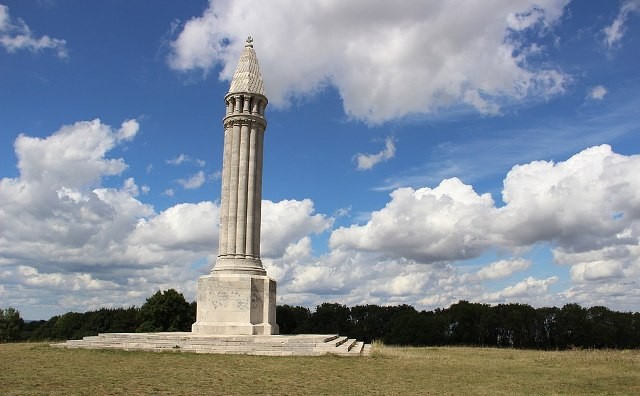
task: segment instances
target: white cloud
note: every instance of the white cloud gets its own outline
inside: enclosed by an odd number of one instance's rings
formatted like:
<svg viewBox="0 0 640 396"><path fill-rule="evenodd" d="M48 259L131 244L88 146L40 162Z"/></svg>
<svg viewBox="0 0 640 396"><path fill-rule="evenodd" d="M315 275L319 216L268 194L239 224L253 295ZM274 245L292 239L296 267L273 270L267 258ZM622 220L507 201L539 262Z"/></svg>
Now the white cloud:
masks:
<svg viewBox="0 0 640 396"><path fill-rule="evenodd" d="M508 277L517 272L523 271L527 269L531 266L531 261L519 258L518 259L504 260L500 260L482 268L476 273L477 278L482 280L495 279L500 279Z"/></svg>
<svg viewBox="0 0 640 396"><path fill-rule="evenodd" d="M130 119L132 120L127 120L123 122L120 128L117 133L117 140L128 141L132 140L136 135L139 130L139 123L134 119Z"/></svg>
<svg viewBox="0 0 640 396"><path fill-rule="evenodd" d="M175 165L177 166L186 163L192 163L196 165L198 167L203 167L206 165L206 161L197 158L193 158L183 153L182 153L175 158L164 161L168 164Z"/></svg>
<svg viewBox="0 0 640 396"><path fill-rule="evenodd" d="M589 90L588 98L595 100L600 100L604 99L604 96L608 93L607 89L603 86L599 85L594 87Z"/></svg>
<svg viewBox="0 0 640 396"><path fill-rule="evenodd" d="M16 275L22 276L22 280L26 286L49 288L53 288L62 291L96 290L111 289L115 289L119 286L113 282L94 279L91 274L85 273L75 273L71 274L59 273L55 273L41 274L36 268L25 266L17 266Z"/></svg>
<svg viewBox="0 0 640 396"><path fill-rule="evenodd" d="M31 30L21 18L13 19L9 14L9 9L7 6L0 4L0 44L7 52L12 53L18 50L25 49L34 52L39 52L46 49L51 49L56 51L58 57L63 58L68 58L68 53L65 40L53 38L46 35L37 38Z"/></svg>
<svg viewBox="0 0 640 396"><path fill-rule="evenodd" d="M36 138L20 135L16 138L15 148L20 174L15 178L1 178L0 183L0 221L3 225L0 235L0 266L17 277L11 282L34 288L39 284L52 288L58 287L69 290L93 290L97 288L114 288L112 274L99 269L105 266L116 272L130 266L130 261L125 258L123 248L127 233L134 228L138 219L154 214L152 208L135 199L138 188L132 178L124 180L121 189L104 188L100 186L103 177L120 175L127 167L123 159L110 159L107 154L125 139L131 139L137 131L138 124L127 120L119 130L95 120L64 126L47 138Z"/></svg>
<svg viewBox="0 0 640 396"><path fill-rule="evenodd" d="M627 23L627 19L634 13L640 13L640 0L627 0L622 3L618 14L612 23L608 27L603 28L602 32L604 36L604 43L606 47L611 48L619 44L625 33L625 24Z"/></svg>
<svg viewBox="0 0 640 396"><path fill-rule="evenodd" d="M166 160L166 163L174 165L180 165L190 159L186 154L182 153L174 159Z"/></svg>
<svg viewBox="0 0 640 396"><path fill-rule="evenodd" d="M637 193L640 188L640 179L634 176L636 167L640 166L640 156L625 156L614 153L608 144L587 149L560 163L541 161L513 167L504 181L503 200L507 206L498 209L491 231L502 236L504 245L528 246L538 241L554 241L558 247L571 252L584 252L606 246L628 245L638 237L635 229L640 218L640 198Z"/></svg>
<svg viewBox="0 0 640 396"><path fill-rule="evenodd" d="M172 251L181 250L195 253L214 252L217 245L219 208L211 202L201 202L196 204L179 204L170 208L159 214L148 219L140 219L128 237L128 244L135 247L139 255L140 249L149 249L149 254L160 257L158 253L166 254Z"/></svg>
<svg viewBox="0 0 640 396"><path fill-rule="evenodd" d="M534 298L545 294L550 286L558 282L559 278L555 276L544 279L536 279L532 277L529 277L515 285L509 286L498 292L486 294L480 299L493 303L498 303L507 301L508 299L519 298Z"/></svg>
<svg viewBox="0 0 640 396"><path fill-rule="evenodd" d="M583 281L589 281L610 278L622 278L624 274L623 271L623 263L619 261L597 261L593 262L581 262L572 266L570 271L572 280L580 282Z"/></svg>
<svg viewBox="0 0 640 396"><path fill-rule="evenodd" d="M498 114L500 109L499 105L488 100L484 99L478 90L469 90L464 93L463 101L466 103L471 105L478 110L481 114Z"/></svg>
<svg viewBox="0 0 640 396"><path fill-rule="evenodd" d="M533 3L523 0L506 2L445 2L415 1L399 7L392 2L378 1L323 2L313 1L301 3L291 0L270 3L245 1L211 1L202 15L191 19L179 27L176 39L170 43L169 66L178 71L202 70L206 73L218 65L222 66L219 78L229 80L232 76L245 38L252 34L265 80L265 88L271 104L285 107L296 97L313 95L328 85L336 87L341 95L345 112L352 117L374 124L416 113L428 113L465 103L485 114L498 114L501 103L521 100L529 96L546 96L562 93L570 78L554 68L535 68L526 62L529 54L544 55L542 46L521 41L522 33L530 31L544 36L560 18L568 1L543 0Z"/></svg>
<svg viewBox="0 0 640 396"><path fill-rule="evenodd" d="M563 162L534 161L528 164L514 166L505 178L502 199L506 205L497 208L488 194L480 195L457 179L447 179L435 188L400 188L392 192L390 201L381 209L374 212L365 224L338 228L330 235L330 246L334 251L343 250L373 254L378 262L383 259L406 260L416 263L438 265L480 256L490 249L520 254L539 243L550 243L556 263L570 266L572 281L601 286L603 281L613 285L624 280L633 284L640 284L640 199L637 193L640 189L640 179L636 177L640 164L640 156L626 156L614 153L608 145L588 148ZM501 279L528 269L532 264L525 259L512 258L489 264L474 274L458 275L452 278L452 285ZM526 290L540 290L557 280L549 279L542 283L529 280L495 294L484 294L488 301L528 295ZM419 299L425 304L429 301L447 301L454 296L465 297L467 291L459 290L453 294L435 288L432 297ZM397 285L400 279L388 284Z"/></svg>
<svg viewBox="0 0 640 396"><path fill-rule="evenodd" d="M314 206L312 200L306 199L301 201L293 200L285 200L275 203L265 199L262 204L262 227L261 232L262 256L269 257L278 257L282 256L291 242L296 242L307 235L320 233L328 229L333 223L333 219L321 214L314 214Z"/></svg>
<svg viewBox="0 0 640 396"><path fill-rule="evenodd" d="M335 218L315 212L313 200L262 201L262 259L270 275L278 279L279 303L314 305L328 300L348 304L411 304L421 308L443 307L462 299L487 302L522 302L537 306L575 301L585 305L600 304L619 309L633 309L640 301L640 201L639 156L619 155L606 146L592 147L558 163L539 161L513 167L504 180L503 207L497 207L489 194L479 194L458 179L446 179L435 188L395 189L385 207L373 213L367 223L331 230ZM0 281L3 300L17 306L39 307L42 312L62 312L141 303L158 288L178 288L193 300L198 276L209 271L217 256L219 206L212 202L174 205L159 213L138 199L140 190L134 179L122 176L127 164L108 155L116 146L124 144L122 131L96 121L68 124L45 139L19 135L15 144L19 177L0 179ZM551 246L555 263L569 268L568 286L555 277L540 278L531 274L538 264L524 258L527 250L541 242ZM498 252L502 258L469 273L456 261L481 257L485 252ZM120 188L106 188L101 185L104 177L122 177ZM314 256L313 246L329 236L329 251ZM496 292L494 280L509 281Z"/></svg>
<svg viewBox="0 0 640 396"><path fill-rule="evenodd" d="M136 183L135 182L134 178L129 178L124 181L123 185L122 190L126 192L132 196L135 197L139 195L140 190Z"/></svg>
<svg viewBox="0 0 640 396"><path fill-rule="evenodd" d="M395 156L396 148L392 137L387 137L385 140L385 148L378 153L374 154L368 154L358 153L355 157L357 164L357 170L367 170L371 169L379 163L382 162L387 161Z"/></svg>
<svg viewBox="0 0 640 396"><path fill-rule="evenodd" d="M123 159L110 159L109 152L124 141L122 137L136 135L126 125L117 130L96 120L64 126L47 138L35 138L19 135L15 144L21 174L15 178L1 178L0 184L0 281L4 300L49 313L138 304L159 288L176 288L186 293L188 298L194 298L197 277L208 271L214 263L217 251L219 207L213 202L176 205L158 213L137 198L141 189L132 178L123 178L121 188L106 188L101 186L102 178L121 176L127 166ZM264 253L292 262L311 255L310 235L326 231L334 220L314 212L312 201L263 201L263 248Z"/></svg>
<svg viewBox="0 0 640 396"><path fill-rule="evenodd" d="M329 245L333 248L343 247L380 252L393 257L404 257L424 263L432 263L440 261L464 259L477 256L493 243L485 226L490 223L494 208L494 202L489 194L478 195L471 187L454 178L445 180L434 189L426 188L417 189L405 188L398 189L391 193L391 201L382 209L373 213L368 223L362 226L354 225L347 228L342 227L332 232Z"/></svg>
<svg viewBox="0 0 640 396"><path fill-rule="evenodd" d="M125 121L120 129L116 130L96 119L92 121L83 121L70 125L66 125L46 139L34 138L20 134L15 142L16 154L18 158L18 165L22 178L31 181L38 181L46 184L57 185L64 185L78 187L95 181L102 176L115 175L119 174L126 169L126 165L122 159L106 159L105 154L119 143L124 135L133 135L137 132L138 124L132 121ZM81 167L75 165L82 162Z"/></svg>
<svg viewBox="0 0 640 396"><path fill-rule="evenodd" d="M3 31L7 30L9 23L9 18L8 7L3 5L0 5L0 32Z"/></svg>
<svg viewBox="0 0 640 396"><path fill-rule="evenodd" d="M186 179L181 179L177 180L178 183L184 187L182 188L189 189L195 189L200 187L204 184L205 180L205 176L203 171L200 171Z"/></svg>

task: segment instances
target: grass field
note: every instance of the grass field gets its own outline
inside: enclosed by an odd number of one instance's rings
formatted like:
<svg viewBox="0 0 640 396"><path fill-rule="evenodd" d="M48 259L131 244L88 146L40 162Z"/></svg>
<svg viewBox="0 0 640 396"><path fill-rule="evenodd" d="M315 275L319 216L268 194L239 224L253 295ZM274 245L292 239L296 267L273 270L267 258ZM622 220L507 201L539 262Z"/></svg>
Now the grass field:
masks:
<svg viewBox="0 0 640 396"><path fill-rule="evenodd" d="M640 351L602 351L582 350L553 352L473 348L395 348L376 345L371 357L362 358L320 357L277 357L85 350L71 350L52 348L46 344L19 343L0 345L0 395L56 394L113 395L202 395L361 395L484 394L488 395L509 394L640 394Z"/></svg>

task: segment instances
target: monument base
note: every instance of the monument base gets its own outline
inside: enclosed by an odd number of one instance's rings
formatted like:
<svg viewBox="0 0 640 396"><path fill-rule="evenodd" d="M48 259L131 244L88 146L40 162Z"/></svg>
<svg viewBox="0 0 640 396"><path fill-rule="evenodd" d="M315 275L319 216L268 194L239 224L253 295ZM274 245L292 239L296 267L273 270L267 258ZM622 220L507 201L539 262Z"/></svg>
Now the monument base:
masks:
<svg viewBox="0 0 640 396"><path fill-rule="evenodd" d="M192 326L192 333L203 335L271 335L278 334L279 330L276 321L276 282L267 276L261 275L224 273L215 273L200 277L198 281L196 322Z"/></svg>
<svg viewBox="0 0 640 396"><path fill-rule="evenodd" d="M108 349L136 351L178 352L220 354L236 354L282 356L318 356L328 354L334 354L340 356L367 356L371 354L371 344L364 344L363 342L336 335L320 335L316 334L256 336L248 335L200 335L184 332L160 333L107 333L84 337L82 340L71 340L61 343L50 344L54 347L74 349Z"/></svg>

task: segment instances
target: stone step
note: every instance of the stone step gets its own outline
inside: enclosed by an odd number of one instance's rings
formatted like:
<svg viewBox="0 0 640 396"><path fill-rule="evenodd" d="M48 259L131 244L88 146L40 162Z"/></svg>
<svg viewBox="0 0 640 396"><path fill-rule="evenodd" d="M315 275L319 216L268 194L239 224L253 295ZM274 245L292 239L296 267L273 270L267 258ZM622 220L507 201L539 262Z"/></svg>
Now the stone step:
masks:
<svg viewBox="0 0 640 396"><path fill-rule="evenodd" d="M359 354L361 354L363 350L364 344L365 346L364 342L360 341L357 341L354 345L350 351L351 352Z"/></svg>
<svg viewBox="0 0 640 396"><path fill-rule="evenodd" d="M348 353L357 341L356 339L348 339L337 348L339 353Z"/></svg>
<svg viewBox="0 0 640 396"><path fill-rule="evenodd" d="M221 336L199 335L183 332L173 333L103 333L96 336L89 336L79 340L70 340L64 343L52 344L52 346L66 348L109 349L182 352L203 353L264 355L277 356L316 356L328 353L344 356L360 356L367 355L370 350L364 343L347 337L335 335L286 335L264 336Z"/></svg>

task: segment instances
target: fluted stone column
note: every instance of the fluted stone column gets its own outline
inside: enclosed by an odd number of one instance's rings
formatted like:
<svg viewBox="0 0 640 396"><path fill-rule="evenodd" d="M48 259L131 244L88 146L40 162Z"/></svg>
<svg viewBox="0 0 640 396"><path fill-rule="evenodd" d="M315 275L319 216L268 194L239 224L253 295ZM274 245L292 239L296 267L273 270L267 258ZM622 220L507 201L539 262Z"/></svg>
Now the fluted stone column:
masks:
<svg viewBox="0 0 640 396"><path fill-rule="evenodd" d="M268 277L260 259L260 240L263 149L264 134L267 124L264 114L268 101L264 93L262 80L251 38L249 38L242 54L228 93L225 98L226 114L223 121L224 131L223 161L220 218L219 249L217 261L210 274L199 278L197 302L197 320L192 327L193 333L210 334L278 334L278 327L275 320L276 282Z"/></svg>

